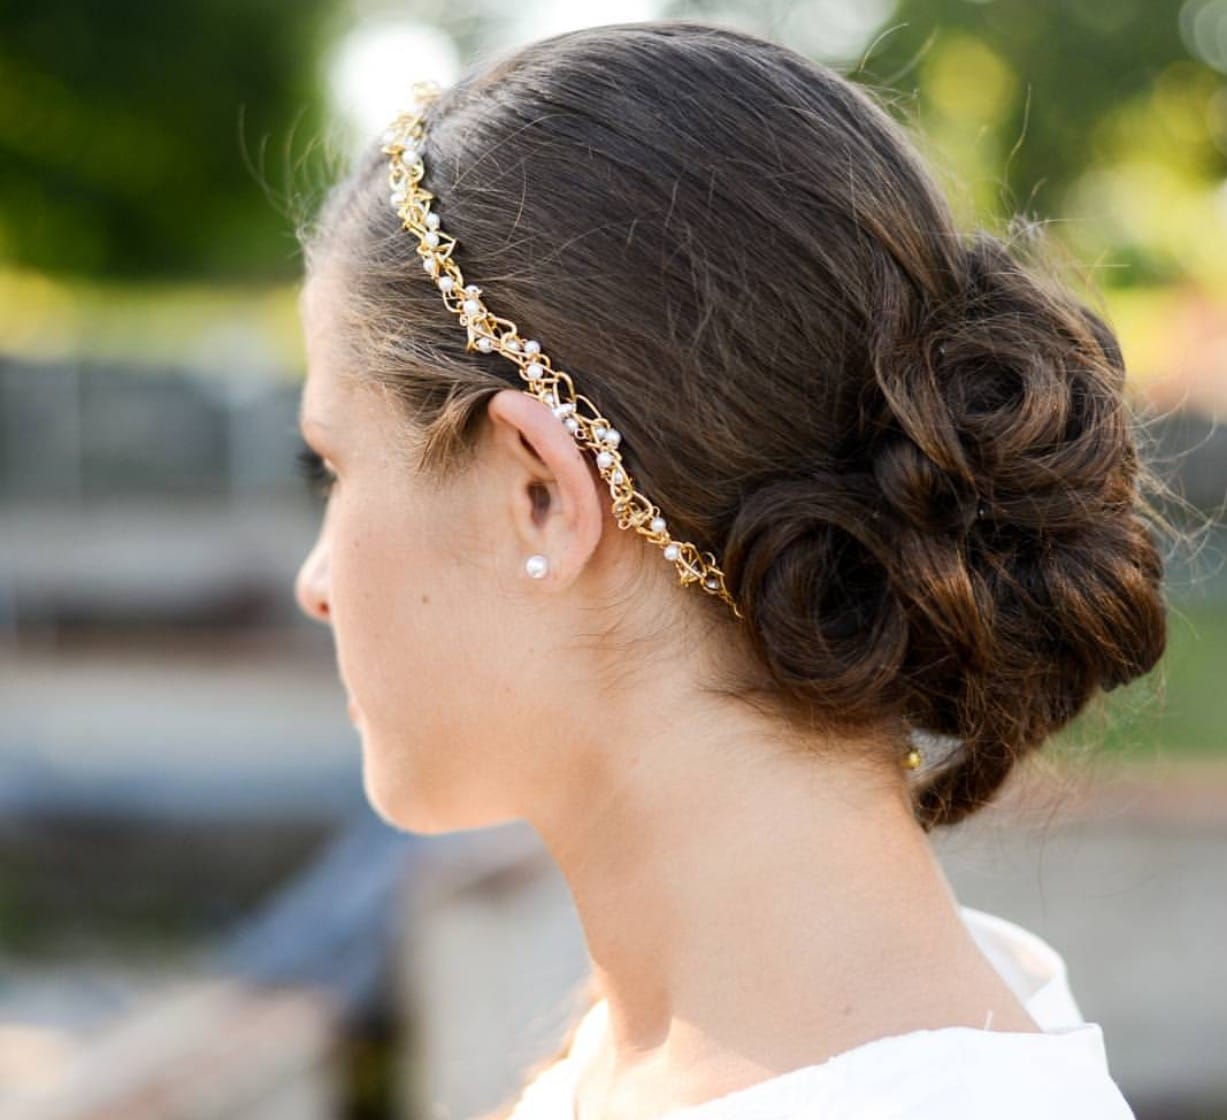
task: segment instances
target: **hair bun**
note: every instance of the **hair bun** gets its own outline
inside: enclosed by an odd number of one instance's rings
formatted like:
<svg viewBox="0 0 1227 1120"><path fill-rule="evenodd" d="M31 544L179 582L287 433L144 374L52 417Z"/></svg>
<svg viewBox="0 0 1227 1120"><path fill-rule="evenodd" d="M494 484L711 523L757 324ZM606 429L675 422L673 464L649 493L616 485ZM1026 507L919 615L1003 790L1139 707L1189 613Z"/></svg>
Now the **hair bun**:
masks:
<svg viewBox="0 0 1227 1120"><path fill-rule="evenodd" d="M808 700L818 699L830 722L844 729L881 718L883 704L903 699L898 676L908 647L907 621L891 583L894 547L890 537L868 513L878 489L871 474L836 474L817 471L809 476L770 479L744 496L724 547L725 577L750 622L751 641L777 681Z"/></svg>
<svg viewBox="0 0 1227 1120"><path fill-rule="evenodd" d="M853 438L842 448L838 463L803 477L771 480L747 494L725 544L726 578L744 606L762 656L782 686L841 726L893 713L917 730L962 741L959 749L918 788L917 814L926 827L954 822L990 800L1020 757L1076 716L1097 689L1112 689L1150 670L1164 651L1165 631L1161 557L1143 515L1120 349L1106 323L1067 294L1047 288L994 237L980 232L966 248L964 285L915 335L894 337L875 357L873 385L858 396Z"/></svg>
<svg viewBox="0 0 1227 1120"><path fill-rule="evenodd" d="M949 472L927 455L919 445L903 433L893 433L883 439L872 465L872 472L881 496L897 517L921 530L938 534L966 532L973 524L981 507L981 499L969 472Z"/></svg>

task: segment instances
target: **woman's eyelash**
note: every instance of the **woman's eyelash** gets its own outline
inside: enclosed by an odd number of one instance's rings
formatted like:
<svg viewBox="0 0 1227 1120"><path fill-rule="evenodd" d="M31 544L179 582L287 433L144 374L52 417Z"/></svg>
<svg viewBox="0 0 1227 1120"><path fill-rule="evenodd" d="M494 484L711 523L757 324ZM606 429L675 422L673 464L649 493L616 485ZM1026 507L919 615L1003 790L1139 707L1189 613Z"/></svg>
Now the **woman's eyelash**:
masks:
<svg viewBox="0 0 1227 1120"><path fill-rule="evenodd" d="M336 480L335 475L325 465L321 456L313 449L304 445L297 453L297 464L301 473L311 486L312 491L327 499Z"/></svg>

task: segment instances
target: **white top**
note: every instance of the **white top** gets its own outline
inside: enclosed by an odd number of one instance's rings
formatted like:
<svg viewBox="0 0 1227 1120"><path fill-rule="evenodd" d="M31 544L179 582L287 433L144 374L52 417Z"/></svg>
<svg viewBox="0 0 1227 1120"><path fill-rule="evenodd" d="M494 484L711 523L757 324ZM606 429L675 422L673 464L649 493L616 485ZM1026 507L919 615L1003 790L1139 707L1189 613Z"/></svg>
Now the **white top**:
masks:
<svg viewBox="0 0 1227 1120"><path fill-rule="evenodd" d="M1043 1032L1012 1032L961 1026L917 1030L872 1040L812 1065L802 1067L707 1101L663 1114L670 1120L982 1120L1134 1120L1134 1115L1109 1073L1101 1026L1083 1019L1069 987L1064 959L1039 936L999 916L961 905L961 916L980 948ZM575 1120L574 1098L577 1076L603 1031L607 1003L602 999L584 1015L567 1055L538 1074L522 1091L509 1120Z"/></svg>

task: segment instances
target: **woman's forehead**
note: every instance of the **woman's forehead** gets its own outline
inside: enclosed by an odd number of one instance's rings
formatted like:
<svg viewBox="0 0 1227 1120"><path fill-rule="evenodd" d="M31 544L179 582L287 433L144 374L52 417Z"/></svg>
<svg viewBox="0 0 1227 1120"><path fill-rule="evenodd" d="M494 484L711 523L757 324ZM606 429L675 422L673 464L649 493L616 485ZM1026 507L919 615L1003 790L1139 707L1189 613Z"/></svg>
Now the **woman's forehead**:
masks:
<svg viewBox="0 0 1227 1120"><path fill-rule="evenodd" d="M300 290L298 302L305 347L306 376L301 401L300 417L325 419L344 387L342 383L337 334L333 326L332 301L337 297L336 278L327 272L322 274L312 269Z"/></svg>

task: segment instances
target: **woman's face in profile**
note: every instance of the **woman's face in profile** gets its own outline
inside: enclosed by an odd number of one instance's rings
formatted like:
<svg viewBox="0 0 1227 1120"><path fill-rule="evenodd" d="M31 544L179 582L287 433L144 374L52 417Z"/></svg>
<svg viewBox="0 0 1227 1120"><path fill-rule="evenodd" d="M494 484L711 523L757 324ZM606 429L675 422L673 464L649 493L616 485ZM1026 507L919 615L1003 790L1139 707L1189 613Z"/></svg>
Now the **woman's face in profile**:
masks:
<svg viewBox="0 0 1227 1120"><path fill-rule="evenodd" d="M332 481L317 540L297 573L296 596L304 613L331 626L338 668L362 742L365 788L372 805L389 823L422 833L483 826L516 816L516 781L535 781L521 757L538 713L529 706L519 668L531 654L532 635L513 625L505 597L490 591L507 559L489 539L497 520L492 502L502 489L485 485L477 468L445 492L416 478L405 446L408 435L391 396L373 383L344 377L332 321L344 288L326 271L309 277L301 303L308 369L300 410L303 438L321 457Z"/></svg>

